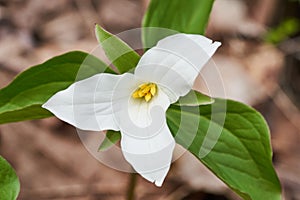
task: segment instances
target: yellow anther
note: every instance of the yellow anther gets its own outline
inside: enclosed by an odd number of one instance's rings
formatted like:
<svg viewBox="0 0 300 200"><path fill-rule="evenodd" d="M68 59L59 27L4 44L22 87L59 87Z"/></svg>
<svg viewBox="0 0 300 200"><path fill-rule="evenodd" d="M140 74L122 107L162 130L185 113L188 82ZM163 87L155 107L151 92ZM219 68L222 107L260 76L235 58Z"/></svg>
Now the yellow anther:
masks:
<svg viewBox="0 0 300 200"><path fill-rule="evenodd" d="M147 87L149 85L146 83L142 84L138 87L141 89L143 89Z"/></svg>
<svg viewBox="0 0 300 200"><path fill-rule="evenodd" d="M145 96L145 93L141 90L138 91L138 96L141 98Z"/></svg>
<svg viewBox="0 0 300 200"><path fill-rule="evenodd" d="M149 102L150 101L152 97L151 93L147 93L144 98L146 102Z"/></svg>
<svg viewBox="0 0 300 200"><path fill-rule="evenodd" d="M140 98L139 93L139 91L135 91L132 95L133 98Z"/></svg>
<svg viewBox="0 0 300 200"><path fill-rule="evenodd" d="M138 89L133 92L132 97L137 99L138 98L144 99L147 102L149 102L152 98L157 92L157 88L156 84L152 83L143 83L145 84L141 84L138 88Z"/></svg>
<svg viewBox="0 0 300 200"><path fill-rule="evenodd" d="M152 83L150 91L153 97L156 93L156 86L157 85L153 84Z"/></svg>
<svg viewBox="0 0 300 200"><path fill-rule="evenodd" d="M151 85L150 87L146 87L143 89L142 90L143 93L148 93L151 89Z"/></svg>

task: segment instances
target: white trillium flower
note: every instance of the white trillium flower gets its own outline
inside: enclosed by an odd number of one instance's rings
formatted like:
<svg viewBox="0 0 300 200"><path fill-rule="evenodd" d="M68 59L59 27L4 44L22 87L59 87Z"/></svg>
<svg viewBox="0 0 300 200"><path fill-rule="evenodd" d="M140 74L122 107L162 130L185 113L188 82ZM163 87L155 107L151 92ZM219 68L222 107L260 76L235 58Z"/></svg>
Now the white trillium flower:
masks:
<svg viewBox="0 0 300 200"><path fill-rule="evenodd" d="M141 58L133 74L129 73L125 73L121 75L116 75L104 73L98 74L84 80L75 83L65 90L57 93L48 100L43 106L59 118L64 121L71 124L80 129L85 130L99 131L106 130L113 130L121 132L121 146L122 152L125 158L139 174L149 181L154 182L156 186L161 186L169 170L172 159L172 155L175 145L175 141L170 131L166 122L166 111L170 104L175 103L181 96L185 96L192 88L194 82L201 69L222 43L217 42L213 42L209 39L200 35L184 34L176 34L160 40L156 46L148 50Z"/></svg>

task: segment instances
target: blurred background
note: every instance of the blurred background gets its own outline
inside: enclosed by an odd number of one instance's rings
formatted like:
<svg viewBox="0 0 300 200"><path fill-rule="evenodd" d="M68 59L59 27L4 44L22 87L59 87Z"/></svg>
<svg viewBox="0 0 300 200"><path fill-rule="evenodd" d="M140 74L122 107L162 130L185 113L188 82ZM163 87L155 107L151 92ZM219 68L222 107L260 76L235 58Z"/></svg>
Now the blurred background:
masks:
<svg viewBox="0 0 300 200"><path fill-rule="evenodd" d="M214 61L223 77L226 91L226 97L244 102L253 106L264 115L270 127L274 157L273 161L283 187L285 200L300 200L300 42L300 2L296 0L216 0L212 12L206 35L215 40L222 41L222 46L214 57ZM149 2L147 0L0 0L0 88L4 87L19 73L29 67L40 63L56 55L73 50L92 51L97 45L94 33L94 24L98 23L112 33L116 33L141 26L141 20ZM119 172L101 164L90 155L81 143L74 128L54 118L48 119L0 125L0 154L8 160L16 170L21 182L20 200L66 199L79 200L100 200L125 199L130 174ZM222 200L239 198L192 156L187 153L174 163L162 188L158 188L139 177L136 190L137 199L192 200ZM200 87L201 80L197 79L196 87Z"/></svg>

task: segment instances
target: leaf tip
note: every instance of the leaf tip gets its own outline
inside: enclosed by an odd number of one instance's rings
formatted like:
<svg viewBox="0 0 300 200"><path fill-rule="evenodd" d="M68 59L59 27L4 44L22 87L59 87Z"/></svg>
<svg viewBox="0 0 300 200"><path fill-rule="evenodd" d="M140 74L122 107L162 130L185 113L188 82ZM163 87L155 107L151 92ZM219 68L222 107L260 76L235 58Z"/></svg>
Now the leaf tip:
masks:
<svg viewBox="0 0 300 200"><path fill-rule="evenodd" d="M100 25L96 24L95 27L95 33L97 40L100 44L104 42L103 41L112 36L111 34L102 27Z"/></svg>

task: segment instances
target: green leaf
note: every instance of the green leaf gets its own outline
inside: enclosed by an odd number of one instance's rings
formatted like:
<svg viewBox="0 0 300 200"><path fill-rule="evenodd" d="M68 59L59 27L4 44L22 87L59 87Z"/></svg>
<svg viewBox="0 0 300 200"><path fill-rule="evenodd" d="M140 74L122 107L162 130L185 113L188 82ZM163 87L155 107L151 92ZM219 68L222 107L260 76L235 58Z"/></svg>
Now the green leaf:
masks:
<svg viewBox="0 0 300 200"><path fill-rule="evenodd" d="M98 149L98 151L103 151L108 150L108 149L119 141L120 141L121 137L121 133L118 131L116 131L108 130L106 134L106 137L105 138L101 144Z"/></svg>
<svg viewBox="0 0 300 200"><path fill-rule="evenodd" d="M255 110L241 103L229 100L216 99L215 103L197 107L181 107L173 105L167 110L167 120L169 127L177 142L187 149L193 154L226 184L238 194L246 200L259 200L263 199L274 200L281 200L281 189L280 184L272 164L272 154L269 131L268 127L262 116Z"/></svg>
<svg viewBox="0 0 300 200"><path fill-rule="evenodd" d="M288 18L283 21L276 27L269 30L268 31L264 37L264 39L265 41L270 43L277 44L283 41L289 37L294 35L298 32L300 31L300 20L296 18Z"/></svg>
<svg viewBox="0 0 300 200"><path fill-rule="evenodd" d="M229 100L216 99L216 101L210 105L194 106L177 106L173 104L167 111L167 119L168 125L177 142L192 153L226 184L238 194L246 200L259 200L264 199L277 200L281 200L281 189L280 184L272 164L272 152L270 144L270 139L269 130L262 116L256 111L250 107L241 103ZM101 146L105 150L120 140L121 136L119 132L112 132L105 140Z"/></svg>
<svg viewBox="0 0 300 200"><path fill-rule="evenodd" d="M6 87L0 90L0 124L19 121L37 119L48 117L53 115L49 112L41 107L47 100L57 92L66 88L76 81L87 78L95 74L103 72L114 73L110 68L97 58L84 52L74 51L53 58L42 64L33 67L25 71L19 75Z"/></svg>
<svg viewBox="0 0 300 200"><path fill-rule="evenodd" d="M113 35L106 31L98 25L97 24L95 30L97 38L99 42L103 48L106 54L106 55L109 59L117 68L121 74L129 71L132 69L134 69L139 61L140 57L135 51L124 42L116 36Z"/></svg>
<svg viewBox="0 0 300 200"><path fill-rule="evenodd" d="M166 36L180 32L184 33L197 34L204 34L206 26L207 25L211 9L214 1L212 0L190 0L186 1L180 0L170 0L172 1L164 0L151 0L150 4L146 13L143 20L143 27L157 27L166 28L166 30L158 29L151 29L149 28L143 29L142 37L143 43L145 48L150 48L156 45L157 42Z"/></svg>
<svg viewBox="0 0 300 200"><path fill-rule="evenodd" d="M0 199L7 200L13 200L17 199L20 189L20 185L19 180L14 170L10 165L4 158L0 156Z"/></svg>
<svg viewBox="0 0 300 200"><path fill-rule="evenodd" d="M174 105L181 106L193 106L206 105L214 103L214 99L199 92L194 90L192 90L185 96L180 98L178 101L174 103Z"/></svg>

